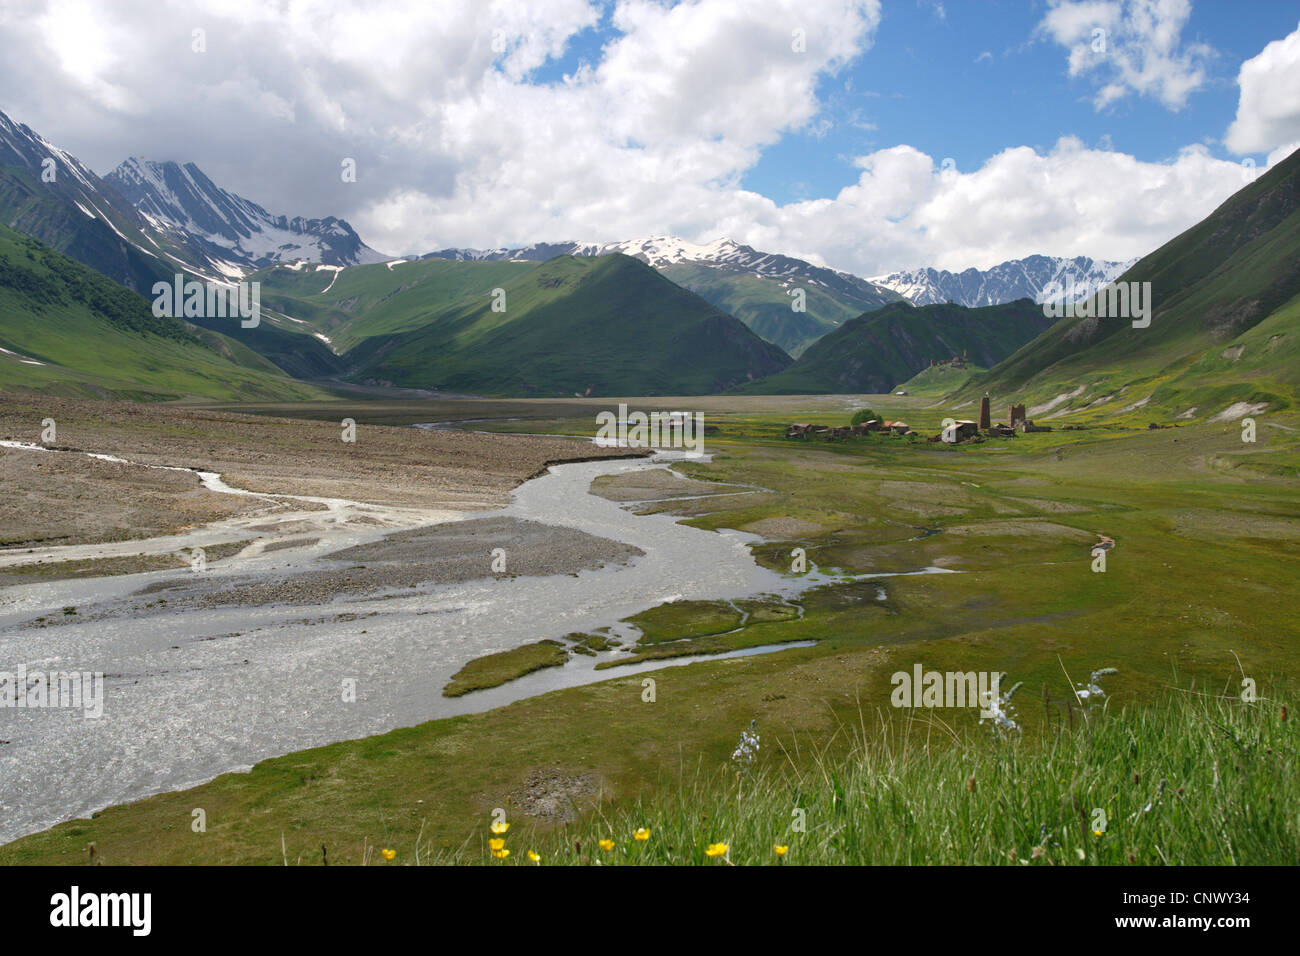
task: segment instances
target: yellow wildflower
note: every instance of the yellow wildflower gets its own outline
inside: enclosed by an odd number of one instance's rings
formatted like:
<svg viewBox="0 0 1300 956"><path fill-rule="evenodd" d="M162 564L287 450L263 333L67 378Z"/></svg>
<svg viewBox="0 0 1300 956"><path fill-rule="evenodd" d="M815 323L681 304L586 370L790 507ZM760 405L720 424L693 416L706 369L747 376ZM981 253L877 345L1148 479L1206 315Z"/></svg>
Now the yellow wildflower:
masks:
<svg viewBox="0 0 1300 956"><path fill-rule="evenodd" d="M715 858L728 853L729 845L725 843L715 843L708 846L706 850L706 855L711 858Z"/></svg>
<svg viewBox="0 0 1300 956"><path fill-rule="evenodd" d="M635 831L633 835L635 840L639 842L644 842L648 840L651 832L649 828L640 828Z"/></svg>
<svg viewBox="0 0 1300 956"><path fill-rule="evenodd" d="M397 855L395 850L385 848L380 851L384 859L390 861L394 859Z"/></svg>
<svg viewBox="0 0 1300 956"><path fill-rule="evenodd" d="M527 856L530 861L534 863L539 863L541 858L540 854L533 850L527 851Z"/></svg>
<svg viewBox="0 0 1300 956"><path fill-rule="evenodd" d="M496 851L504 848L505 840L500 838L489 839L489 846L491 850Z"/></svg>
<svg viewBox="0 0 1300 956"><path fill-rule="evenodd" d="M508 830L510 825L508 822L500 821L494 821L490 826L490 831L495 835L504 835Z"/></svg>
<svg viewBox="0 0 1300 956"><path fill-rule="evenodd" d="M785 856L789 849L788 845L774 845L774 851L776 855L781 857Z"/></svg>
<svg viewBox="0 0 1300 956"><path fill-rule="evenodd" d="M493 856L504 861L510 854L511 850L502 848L500 849L493 850Z"/></svg>
<svg viewBox="0 0 1300 956"><path fill-rule="evenodd" d="M598 841L599 847L606 852L610 851L614 848L615 844L612 839L603 839Z"/></svg>

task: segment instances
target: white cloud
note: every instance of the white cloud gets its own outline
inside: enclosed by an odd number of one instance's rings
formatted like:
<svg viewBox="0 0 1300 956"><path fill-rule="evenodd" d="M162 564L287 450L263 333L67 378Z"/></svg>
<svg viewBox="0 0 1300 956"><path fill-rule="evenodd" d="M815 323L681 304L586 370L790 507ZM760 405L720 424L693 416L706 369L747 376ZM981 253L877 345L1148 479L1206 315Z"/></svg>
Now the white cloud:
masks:
<svg viewBox="0 0 1300 956"><path fill-rule="evenodd" d="M1241 168L1194 147L1161 164L1063 139L1046 153L1024 146L1004 150L973 171L939 171L939 159L903 144L857 158L858 179L834 196L782 204L740 186L742 175L788 130L821 130L827 115L817 97L818 84L870 48L881 15L877 0L696 0L671 7L652 0L620 0L608 14L614 30L588 63L545 85L529 81L530 73L561 55L576 36L601 21L601 10L584 0L539 3L411 0L376 17L365 4L301 0L286 5L160 2L115 4L111 50L73 63L88 34L62 32L95 21L97 8L29 1L22 17L0 8L0 85L12 98L3 107L104 172L128 155L195 161L217 182L282 214L344 216L374 248L399 256L453 246L493 246L568 239L610 241L671 232L699 242L722 236L867 275L922 265L959 269L1037 253L1122 258L1144 254L1200 219L1243 184ZM1096 14L1059 3L1048 16L1082 22ZM358 182L343 184L338 173L344 156L357 159ZM207 54L191 51L191 30L207 30Z"/></svg>
<svg viewBox="0 0 1300 956"><path fill-rule="evenodd" d="M1098 110L1132 93L1155 98L1169 109L1179 110L1186 104L1188 96L1206 83L1206 66L1215 54L1211 46L1201 43L1183 43L1181 34L1191 15L1190 0L1054 0L1037 30L1068 50L1069 75L1095 77L1100 85L1092 100Z"/></svg>
<svg viewBox="0 0 1300 956"><path fill-rule="evenodd" d="M1283 39L1271 42L1258 55L1242 63L1238 78L1240 97L1235 121L1230 126L1225 141L1227 146L1237 154L1265 152L1282 147L1287 155L1300 145L1300 25L1296 30Z"/></svg>
<svg viewBox="0 0 1300 956"><path fill-rule="evenodd" d="M1203 218L1245 182L1240 164L1213 158L1203 147L1189 147L1168 163L1146 163L1124 153L1086 148L1079 140L1066 136L1047 154L1025 147L1006 149L972 172L940 171L937 160L908 146L883 150L859 160L863 170L858 183L841 191L833 201L794 204L757 211L758 226L786 236L792 245L817 251L830 264L871 275L925 264L955 270L973 266L981 268L1035 253L1121 259L1143 255Z"/></svg>
<svg viewBox="0 0 1300 956"><path fill-rule="evenodd" d="M1300 149L1300 140L1298 140L1279 147L1270 152L1266 159L1265 166L1268 167L1275 165L1288 157L1293 153Z"/></svg>

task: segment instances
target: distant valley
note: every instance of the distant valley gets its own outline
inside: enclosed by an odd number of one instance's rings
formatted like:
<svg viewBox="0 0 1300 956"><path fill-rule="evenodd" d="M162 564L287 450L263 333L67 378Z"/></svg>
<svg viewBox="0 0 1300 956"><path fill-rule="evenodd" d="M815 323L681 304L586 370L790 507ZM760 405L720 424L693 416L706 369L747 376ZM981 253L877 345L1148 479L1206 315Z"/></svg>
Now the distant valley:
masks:
<svg viewBox="0 0 1300 956"><path fill-rule="evenodd" d="M995 383L1037 394L1066 389L1089 355L1119 350L1099 374L1130 405L1142 376L1123 372L1137 363L1175 361L1173 379L1150 366L1152 403L1173 385L1237 362L1254 347L1244 341L1213 362L1204 351L1228 331L1251 335L1249 316L1285 303L1289 270L1270 267L1267 291L1246 300L1215 291L1240 270L1216 273L1190 287L1170 286L1182 266L1166 264L1184 248L1193 259L1205 255L1180 238L1139 263L1036 255L957 273L926 268L865 278L725 239L700 244L669 235L609 243L565 241L495 249L445 248L417 256L391 257L372 249L344 219L280 216L215 184L195 164L130 158L103 178L32 130L0 114L0 218L14 231L7 275L11 292L23 285L28 251L48 268L63 254L142 296L126 310L146 317L152 285L180 273L213 283L257 282L261 292L261 321L252 329L220 316L198 316L140 331L144 362L105 362L112 349L54 348L49 308L16 297L0 342L14 374L25 371L32 387L105 395L216 396L251 390L260 397L291 396L334 383L489 395L555 397L643 394L782 393L861 393L889 391L937 364L958 358L968 373L932 379L975 389ZM1161 330L1146 337L1048 317L1041 302L1079 297L1122 276L1149 276L1178 293L1160 303ZM181 336L200 349L198 366L230 367L211 378L147 372L164 364L146 353L180 347ZM1211 330L1193 335L1178 316L1201 301L1213 303ZM1279 235L1289 229L1285 185L1268 193ZM1288 185L1294 157L1268 177ZM1282 353L1285 331L1268 338L1269 357ZM1215 263L1236 254L1219 234ZM1279 262L1294 251L1283 242L1266 253ZM1109 399L1101 385L1086 389L1091 403ZM1260 183L1224 206L1246 203ZM106 343L123 329L102 325ZM20 234L42 245L23 247Z"/></svg>

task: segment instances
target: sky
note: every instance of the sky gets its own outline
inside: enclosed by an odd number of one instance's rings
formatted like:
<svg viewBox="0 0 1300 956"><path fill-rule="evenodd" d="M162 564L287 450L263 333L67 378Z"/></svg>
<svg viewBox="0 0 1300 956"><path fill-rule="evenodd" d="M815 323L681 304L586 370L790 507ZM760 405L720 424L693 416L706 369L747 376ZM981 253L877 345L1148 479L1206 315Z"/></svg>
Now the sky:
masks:
<svg viewBox="0 0 1300 956"><path fill-rule="evenodd" d="M278 214L345 217L370 246L390 255L568 240L613 241L668 234L703 243L721 237L867 276L916 267L981 268L1036 253L1122 260L1146 254L1203 218L1231 194L1300 146L1300 5L1293 0L766 0L387 0L369 3L340 0L0 0L0 108L103 174L129 156L197 163L214 181Z"/></svg>

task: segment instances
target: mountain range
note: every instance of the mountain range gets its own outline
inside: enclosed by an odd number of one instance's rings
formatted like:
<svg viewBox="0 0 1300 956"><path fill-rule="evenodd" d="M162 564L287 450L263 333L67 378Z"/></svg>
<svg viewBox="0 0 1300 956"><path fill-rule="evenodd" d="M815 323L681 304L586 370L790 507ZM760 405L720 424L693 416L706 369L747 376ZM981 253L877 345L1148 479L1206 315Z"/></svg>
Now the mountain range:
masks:
<svg viewBox="0 0 1300 956"><path fill-rule="evenodd" d="M1049 299L1073 301L1113 280L1136 261L1118 262L1080 256L1071 258L1034 255L1022 259L1010 260L986 270L970 268L958 273L928 268L897 272L872 278L871 282L877 286L891 290L915 305L928 305L950 303L972 307L994 305L1026 297L1039 304ZM1078 290L1072 295L1066 293L1071 290Z"/></svg>
<svg viewBox="0 0 1300 956"><path fill-rule="evenodd" d="M361 382L505 395L695 394L728 390L775 393L884 391L961 354L964 374L936 377L928 389L950 380L961 396L989 390L1025 398L1040 416L1079 410L1124 413L1150 406L1194 418L1252 383L1240 405L1278 408L1293 393L1300 226L1295 155L1231 198L1205 221L1136 263L1034 256L960 274L923 269L869 279L722 239L700 245L668 235L615 243L567 242L485 250L451 249L395 260L368 247L344 219L283 217L214 184L196 165L131 158L102 179L71 155L0 112L0 222L14 232L1 234L4 318L0 320L0 357L6 383L97 394L302 396L307 382ZM257 281L262 289L262 322L250 330L219 316L149 322L147 299L116 297L75 269L72 259L141 295L178 272L214 282ZM1151 284L1156 313L1149 329L1087 316L1049 320L1040 304L1053 288L1097 286L1116 279Z"/></svg>
<svg viewBox="0 0 1300 956"><path fill-rule="evenodd" d="M447 391L477 391L501 395L634 395L705 394L720 391L779 372L792 361L780 348L760 338L740 321L672 282L649 266L620 252L598 257L557 256L504 283L497 294L469 296L426 317L416 328L392 336L374 335L346 354L353 379Z"/></svg>
<svg viewBox="0 0 1300 956"><path fill-rule="evenodd" d="M258 205L217 186L194 163L158 162L132 157L104 177L147 223L147 231L164 243L178 248L189 266L227 278L240 278L252 271L278 263L302 260L344 266L383 261L390 258L367 247L347 221L332 217L313 219L272 215Z"/></svg>
<svg viewBox="0 0 1300 956"><path fill-rule="evenodd" d="M0 389L13 388L98 397L119 397L140 400L173 400L194 396L225 400L302 400L324 397L320 390L295 380L244 342L165 316L154 316L149 300L37 240L0 225Z"/></svg>
<svg viewBox="0 0 1300 956"><path fill-rule="evenodd" d="M52 144L24 124L16 123L0 112L0 221L21 233L31 236L104 274L114 281L140 292L147 291L156 280L167 277L175 269L164 260L162 251L144 235L145 222L116 190L70 154Z"/></svg>
<svg viewBox="0 0 1300 956"><path fill-rule="evenodd" d="M685 288L692 290L717 307L734 315L760 335L795 356L818 338L854 316L900 299L899 295L852 274L819 266L787 255L762 252L725 238L700 245L671 235L609 243L587 242L546 242L521 247L485 250L447 249L428 254L425 258L494 262L544 261L559 255L589 257L622 254L641 260Z"/></svg>

